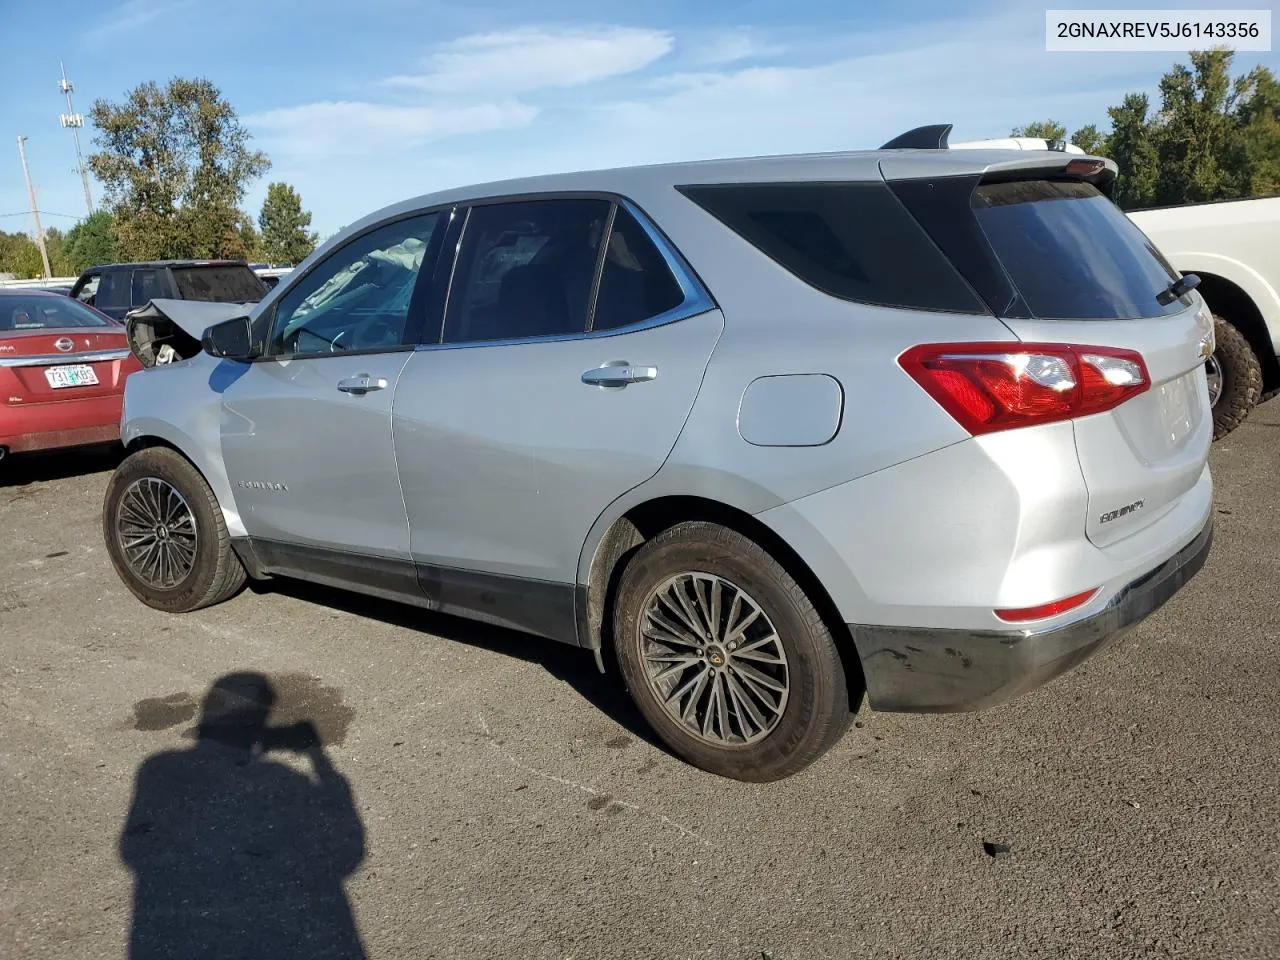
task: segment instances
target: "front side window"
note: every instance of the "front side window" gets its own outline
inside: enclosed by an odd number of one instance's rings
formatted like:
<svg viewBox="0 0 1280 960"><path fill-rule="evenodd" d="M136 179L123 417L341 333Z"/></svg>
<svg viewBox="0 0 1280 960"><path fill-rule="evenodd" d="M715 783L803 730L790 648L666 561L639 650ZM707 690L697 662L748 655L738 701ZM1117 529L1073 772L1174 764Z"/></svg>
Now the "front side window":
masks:
<svg viewBox="0 0 1280 960"><path fill-rule="evenodd" d="M100 309L127 308L131 306L131 277L132 271L124 270L113 270L103 274L93 304Z"/></svg>
<svg viewBox="0 0 1280 960"><path fill-rule="evenodd" d="M586 328L599 251L611 206L610 201L591 199L550 199L477 206L470 211L451 288L443 335L445 344L583 333Z"/></svg>
<svg viewBox="0 0 1280 960"><path fill-rule="evenodd" d="M100 275L94 274L88 278L76 295L76 299L92 306L95 302L95 298L100 282Z"/></svg>
<svg viewBox="0 0 1280 960"><path fill-rule="evenodd" d="M417 280L441 216L434 212L391 223L365 234L333 253L281 299L273 323L267 354L277 356L313 355L394 348L403 344Z"/></svg>

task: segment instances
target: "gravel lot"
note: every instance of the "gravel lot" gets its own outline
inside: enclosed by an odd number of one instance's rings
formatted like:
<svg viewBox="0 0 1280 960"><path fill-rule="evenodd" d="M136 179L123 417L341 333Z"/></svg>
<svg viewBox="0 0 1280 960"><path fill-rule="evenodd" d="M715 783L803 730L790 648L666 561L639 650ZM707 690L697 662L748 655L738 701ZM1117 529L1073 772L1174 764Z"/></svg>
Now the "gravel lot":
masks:
<svg viewBox="0 0 1280 960"><path fill-rule="evenodd" d="M100 504L112 457L95 453L8 461L0 469L0 956L16 959L120 957L128 948L138 878L140 956L202 957L197 941L214 936L212 956L329 957L358 937L370 957L679 958L1280 957L1280 400L1269 402L1213 450L1219 533L1202 575L1128 639L1049 687L982 714L921 717L869 713L823 761L788 782L756 787L717 779L682 764L654 746L613 680L597 676L590 656L509 633L298 585L256 590L196 615L169 617L143 607L117 583L100 542ZM314 720L333 770L309 780L310 763L288 748L247 766L225 747L196 748L192 730L207 690L221 676L249 670L268 676L277 697L271 723ZM1010 845L1008 855L989 856L983 843Z"/></svg>

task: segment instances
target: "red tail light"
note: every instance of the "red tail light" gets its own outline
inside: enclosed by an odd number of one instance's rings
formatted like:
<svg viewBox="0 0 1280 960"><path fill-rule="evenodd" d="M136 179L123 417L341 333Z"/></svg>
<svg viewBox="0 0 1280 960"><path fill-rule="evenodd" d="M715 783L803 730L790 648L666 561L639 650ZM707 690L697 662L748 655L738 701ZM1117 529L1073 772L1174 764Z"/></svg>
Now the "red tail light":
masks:
<svg viewBox="0 0 1280 960"><path fill-rule="evenodd" d="M999 609L994 611L996 617L1007 622L1024 622L1052 617L1083 605L1098 594L1100 587L1052 602L1033 607L1012 609Z"/></svg>
<svg viewBox="0 0 1280 960"><path fill-rule="evenodd" d="M1150 388L1150 378L1143 358L1135 351L1091 346L997 342L922 345L909 349L899 359L900 366L967 430L973 435L1070 419L1107 411Z"/></svg>

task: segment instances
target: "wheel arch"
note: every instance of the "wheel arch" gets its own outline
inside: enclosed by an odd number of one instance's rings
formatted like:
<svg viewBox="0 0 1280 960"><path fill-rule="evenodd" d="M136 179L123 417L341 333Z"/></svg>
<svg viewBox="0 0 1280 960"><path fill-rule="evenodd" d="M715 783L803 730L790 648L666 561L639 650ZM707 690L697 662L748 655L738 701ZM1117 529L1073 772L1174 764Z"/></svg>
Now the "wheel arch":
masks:
<svg viewBox="0 0 1280 960"><path fill-rule="evenodd" d="M1201 280L1198 290L1212 312L1235 327L1248 342L1262 367L1264 392L1280 388L1280 363L1267 322L1259 306L1248 292L1233 280L1209 270L1195 271Z"/></svg>
<svg viewBox="0 0 1280 960"><path fill-rule="evenodd" d="M850 632L829 592L799 553L774 530L742 508L715 499L694 495L663 495L634 504L610 524L591 551L584 578L580 576L577 593L577 607L579 644L596 652L597 663L603 671L605 655L611 652L611 643L604 642L611 634L611 621L617 585L627 561L641 545L671 527L687 521L705 521L725 526L754 541L774 558L801 587L822 616L837 643L851 694L864 689L861 665Z"/></svg>
<svg viewBox="0 0 1280 960"><path fill-rule="evenodd" d="M210 457L200 455L200 445L183 431L167 421L151 418L137 418L128 421L121 435L126 452L131 453L151 447L165 447L172 450L187 460L209 485L216 499L229 533L234 538L245 537L245 531L224 473L211 468Z"/></svg>

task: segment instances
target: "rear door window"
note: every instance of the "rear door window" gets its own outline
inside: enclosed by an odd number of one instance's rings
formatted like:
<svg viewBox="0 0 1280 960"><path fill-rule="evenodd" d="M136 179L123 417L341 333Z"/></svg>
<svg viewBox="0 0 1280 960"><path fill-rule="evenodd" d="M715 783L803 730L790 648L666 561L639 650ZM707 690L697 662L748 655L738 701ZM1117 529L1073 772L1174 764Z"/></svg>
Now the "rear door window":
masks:
<svg viewBox="0 0 1280 960"><path fill-rule="evenodd" d="M157 298L163 298L168 296L168 287L163 270L157 269L134 269L132 277L132 303L140 307Z"/></svg>
<svg viewBox="0 0 1280 960"><path fill-rule="evenodd" d="M131 270L114 270L103 273L93 304L98 308L106 310L115 309L125 309L131 306Z"/></svg>
<svg viewBox="0 0 1280 960"><path fill-rule="evenodd" d="M172 274L179 298L191 300L238 303L259 301L267 294L266 288L256 274L248 266L236 265L199 265L173 268Z"/></svg>
<svg viewBox="0 0 1280 960"><path fill-rule="evenodd" d="M1149 318L1180 312L1192 302L1187 296L1163 306L1156 298L1179 276L1139 229L1108 199L1089 183L1035 179L980 184L973 193L972 206L981 230L1032 314L1038 318L1092 320Z"/></svg>
<svg viewBox="0 0 1280 960"><path fill-rule="evenodd" d="M451 289L442 342L461 343L572 334L585 332L600 249L611 206L610 201L590 199L549 199L475 206L468 216Z"/></svg>
<svg viewBox="0 0 1280 960"><path fill-rule="evenodd" d="M796 277L827 294L850 301L901 308L969 313L987 312L973 292L883 182L818 182L685 186L679 190Z"/></svg>

